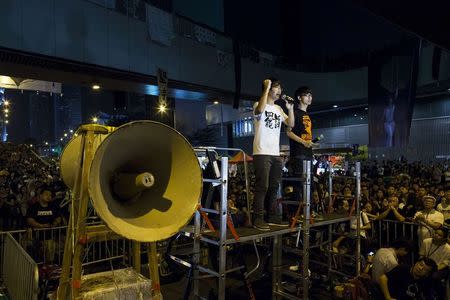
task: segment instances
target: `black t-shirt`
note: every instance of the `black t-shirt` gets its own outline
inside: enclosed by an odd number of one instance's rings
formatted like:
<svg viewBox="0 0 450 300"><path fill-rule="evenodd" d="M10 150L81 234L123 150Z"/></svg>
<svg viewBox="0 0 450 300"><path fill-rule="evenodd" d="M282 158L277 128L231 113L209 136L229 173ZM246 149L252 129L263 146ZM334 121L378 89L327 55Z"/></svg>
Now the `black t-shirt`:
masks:
<svg viewBox="0 0 450 300"><path fill-rule="evenodd" d="M51 203L46 207L43 207L39 202L35 202L28 210L27 215L28 218L32 218L37 222L41 224L52 224L55 219L59 217L59 208Z"/></svg>
<svg viewBox="0 0 450 300"><path fill-rule="evenodd" d="M294 110L295 122L294 126L291 131L296 135L305 140L310 141L312 140L312 123L310 118L308 114L304 111L297 108ZM306 147L302 144L295 141L289 138L290 146L290 157L296 157L303 156L307 158L312 158L313 154L312 149Z"/></svg>
<svg viewBox="0 0 450 300"><path fill-rule="evenodd" d="M391 297L400 300L406 299L410 300L415 299L419 299L420 289L418 282L414 279L411 273L411 267L407 265L399 265L390 271L391 272L386 273L388 280L388 284L389 290Z"/></svg>

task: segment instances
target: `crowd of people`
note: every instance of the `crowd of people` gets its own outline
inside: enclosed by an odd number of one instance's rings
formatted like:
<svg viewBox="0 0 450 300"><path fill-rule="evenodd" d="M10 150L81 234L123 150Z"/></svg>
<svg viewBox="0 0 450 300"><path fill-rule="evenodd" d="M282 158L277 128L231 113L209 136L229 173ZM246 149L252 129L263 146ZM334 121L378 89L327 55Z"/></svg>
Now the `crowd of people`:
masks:
<svg viewBox="0 0 450 300"><path fill-rule="evenodd" d="M18 230L26 228L46 228L60 225L64 225L67 215L67 210L61 207L68 196L67 189L60 177L57 162L50 159L45 160L38 155L28 146L23 144L19 145L11 143L0 143L0 226L1 230L6 231Z"/></svg>
<svg viewBox="0 0 450 300"><path fill-rule="evenodd" d="M409 236L411 246L386 245L387 253L392 253L391 263L385 263L389 256L382 253L384 248L378 249L373 261L374 270L371 274L381 298L390 299L428 299L432 298L445 299L445 289L440 280L448 281L450 258L448 232L445 220L449 220L450 206L450 172L448 160L441 164L420 162L409 164L403 160L378 163L374 162L365 163L362 170L361 199L362 213L360 219L362 238L368 240L373 221L391 220L396 224L390 228L388 222L378 233L379 240L384 233L394 237L402 237L401 227L396 225L408 222L416 225L417 229L416 245L413 245L413 236ZM301 86L296 90L294 99L282 94L282 86L280 81L274 78L263 80L261 97L253 106L255 134L253 142L253 164L255 172L253 207L253 227L262 231L270 230L270 225L284 226L273 206L280 197L280 187L289 192L292 200L301 199L301 182L294 183L290 186L283 185L281 181L283 162L279 149L281 125L285 124L290 146L290 154L288 164L288 173L294 177L303 177L302 165L305 160L313 160L313 148L316 144L312 136L312 123L307 111L312 102L312 91L309 87ZM357 186L354 179L334 180L330 196L327 184L328 177L326 173L321 176L318 174L313 188L311 206L313 216L329 213L338 213L351 216L355 212ZM419 249L420 259L411 266L400 264L399 257L415 249ZM418 283L432 275L432 288L426 290ZM344 175L353 176L355 169L343 169ZM333 244L337 249L345 238L340 237ZM370 243L365 243L364 252L368 250Z"/></svg>
<svg viewBox="0 0 450 300"><path fill-rule="evenodd" d="M378 290L385 299L404 299L408 294L412 300L420 293L426 292L419 283L420 279L433 278L433 289L438 298L443 296L441 281L447 280L450 263L450 243L446 220L450 221L450 162L434 163L415 162L410 164L404 160L392 161L367 161L362 164L361 175L361 238L368 241L374 237L373 221L390 220L398 224L407 223L416 224L418 239L393 243L377 250L372 259L372 270L367 272L378 286ZM287 164L289 176L302 177L302 161L314 159L312 149L316 144L312 138L312 123L306 111L312 100L312 90L306 86L298 88L292 101L285 103L286 112L274 102L282 95L281 83L273 78L263 81L263 92L258 102L254 104L255 136L253 147L253 161L247 189L244 173L238 172L230 178L228 190L228 205L232 214L241 216L233 219L244 226L251 226L262 231L270 230L270 225L287 226L283 220L291 220L293 211L279 209L283 200L300 200L302 187L300 182L282 183L282 170L287 169L278 149L282 122L288 127L287 132L290 142L291 153ZM64 225L68 212L64 205L68 200L68 190L60 178L57 161L44 160L26 145L17 145L10 143L0 143L0 227L3 231L27 228L41 229ZM324 172L320 174L314 173L311 203L312 218L334 213L352 216L355 212L356 180L349 178L335 178L329 195L328 174ZM416 251L420 258L413 266L403 267L401 258L412 251ZM382 228L394 237L403 237L397 226ZM345 239L343 235L335 241L332 246L339 253ZM349 167L340 171L345 175L353 175L355 168ZM363 254L368 253L372 244L363 242ZM250 224L250 212L254 213ZM349 231L355 230L353 224Z"/></svg>

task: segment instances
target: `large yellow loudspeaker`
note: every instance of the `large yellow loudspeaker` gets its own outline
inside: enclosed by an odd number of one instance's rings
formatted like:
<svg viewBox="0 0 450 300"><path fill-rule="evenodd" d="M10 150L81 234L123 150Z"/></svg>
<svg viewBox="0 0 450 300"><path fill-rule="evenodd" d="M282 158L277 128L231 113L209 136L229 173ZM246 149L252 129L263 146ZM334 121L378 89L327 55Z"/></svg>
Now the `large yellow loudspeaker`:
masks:
<svg viewBox="0 0 450 300"><path fill-rule="evenodd" d="M72 139L68 142L61 154L60 161L60 173L63 180L66 185L72 190L74 189L75 180L78 173L80 167L81 157L83 153L82 136L76 133ZM95 151L101 143L107 136L107 134L96 134L93 139L92 142L93 151ZM109 133L115 130L117 128L109 126L97 125L91 124L104 132Z"/></svg>
<svg viewBox="0 0 450 300"><path fill-rule="evenodd" d="M165 239L177 233L190 219L196 210L202 191L202 175L198 160L189 142L177 131L161 123L150 121L138 121L129 123L117 128L104 139L98 147L91 166L89 178L89 192L94 207L98 214L113 231L127 238L143 242L150 242Z"/></svg>

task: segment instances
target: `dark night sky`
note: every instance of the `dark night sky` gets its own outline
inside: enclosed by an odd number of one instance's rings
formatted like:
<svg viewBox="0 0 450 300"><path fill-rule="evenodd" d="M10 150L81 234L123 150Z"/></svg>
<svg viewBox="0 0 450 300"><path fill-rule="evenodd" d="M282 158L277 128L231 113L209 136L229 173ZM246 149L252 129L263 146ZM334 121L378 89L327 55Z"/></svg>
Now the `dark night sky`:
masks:
<svg viewBox="0 0 450 300"><path fill-rule="evenodd" d="M282 43L281 6L279 1L261 0L259 1L224 1L224 9L225 33L235 37L260 50L275 54L281 54L283 50L279 47Z"/></svg>
<svg viewBox="0 0 450 300"><path fill-rule="evenodd" d="M368 50L373 51L398 43L401 39L418 35L450 50L450 36L448 32L450 21L447 8L450 4L442 1L430 1L417 4L403 0L393 1L381 0L377 1L361 0L352 0L278 1L262 0L257 2L249 1L224 1L225 25L225 32L258 49L291 58L290 62L301 62L302 57L330 58L342 56L343 54L363 52Z"/></svg>

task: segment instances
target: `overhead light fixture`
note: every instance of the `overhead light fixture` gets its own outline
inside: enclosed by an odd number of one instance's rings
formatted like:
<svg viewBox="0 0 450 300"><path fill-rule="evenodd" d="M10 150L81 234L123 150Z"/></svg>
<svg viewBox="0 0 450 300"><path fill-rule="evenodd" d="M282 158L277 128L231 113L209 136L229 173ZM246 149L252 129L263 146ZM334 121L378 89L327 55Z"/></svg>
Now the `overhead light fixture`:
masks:
<svg viewBox="0 0 450 300"><path fill-rule="evenodd" d="M219 100L218 102L217 100L213 102L215 105L219 104Z"/></svg>
<svg viewBox="0 0 450 300"><path fill-rule="evenodd" d="M333 105L333 108L337 108L339 106L337 105Z"/></svg>
<svg viewBox="0 0 450 300"><path fill-rule="evenodd" d="M91 88L94 90L99 90L101 88L99 84L97 83L93 83L95 84L92 84Z"/></svg>
<svg viewBox="0 0 450 300"><path fill-rule="evenodd" d="M4 100L3 104L6 106L8 106L10 104L8 100Z"/></svg>

